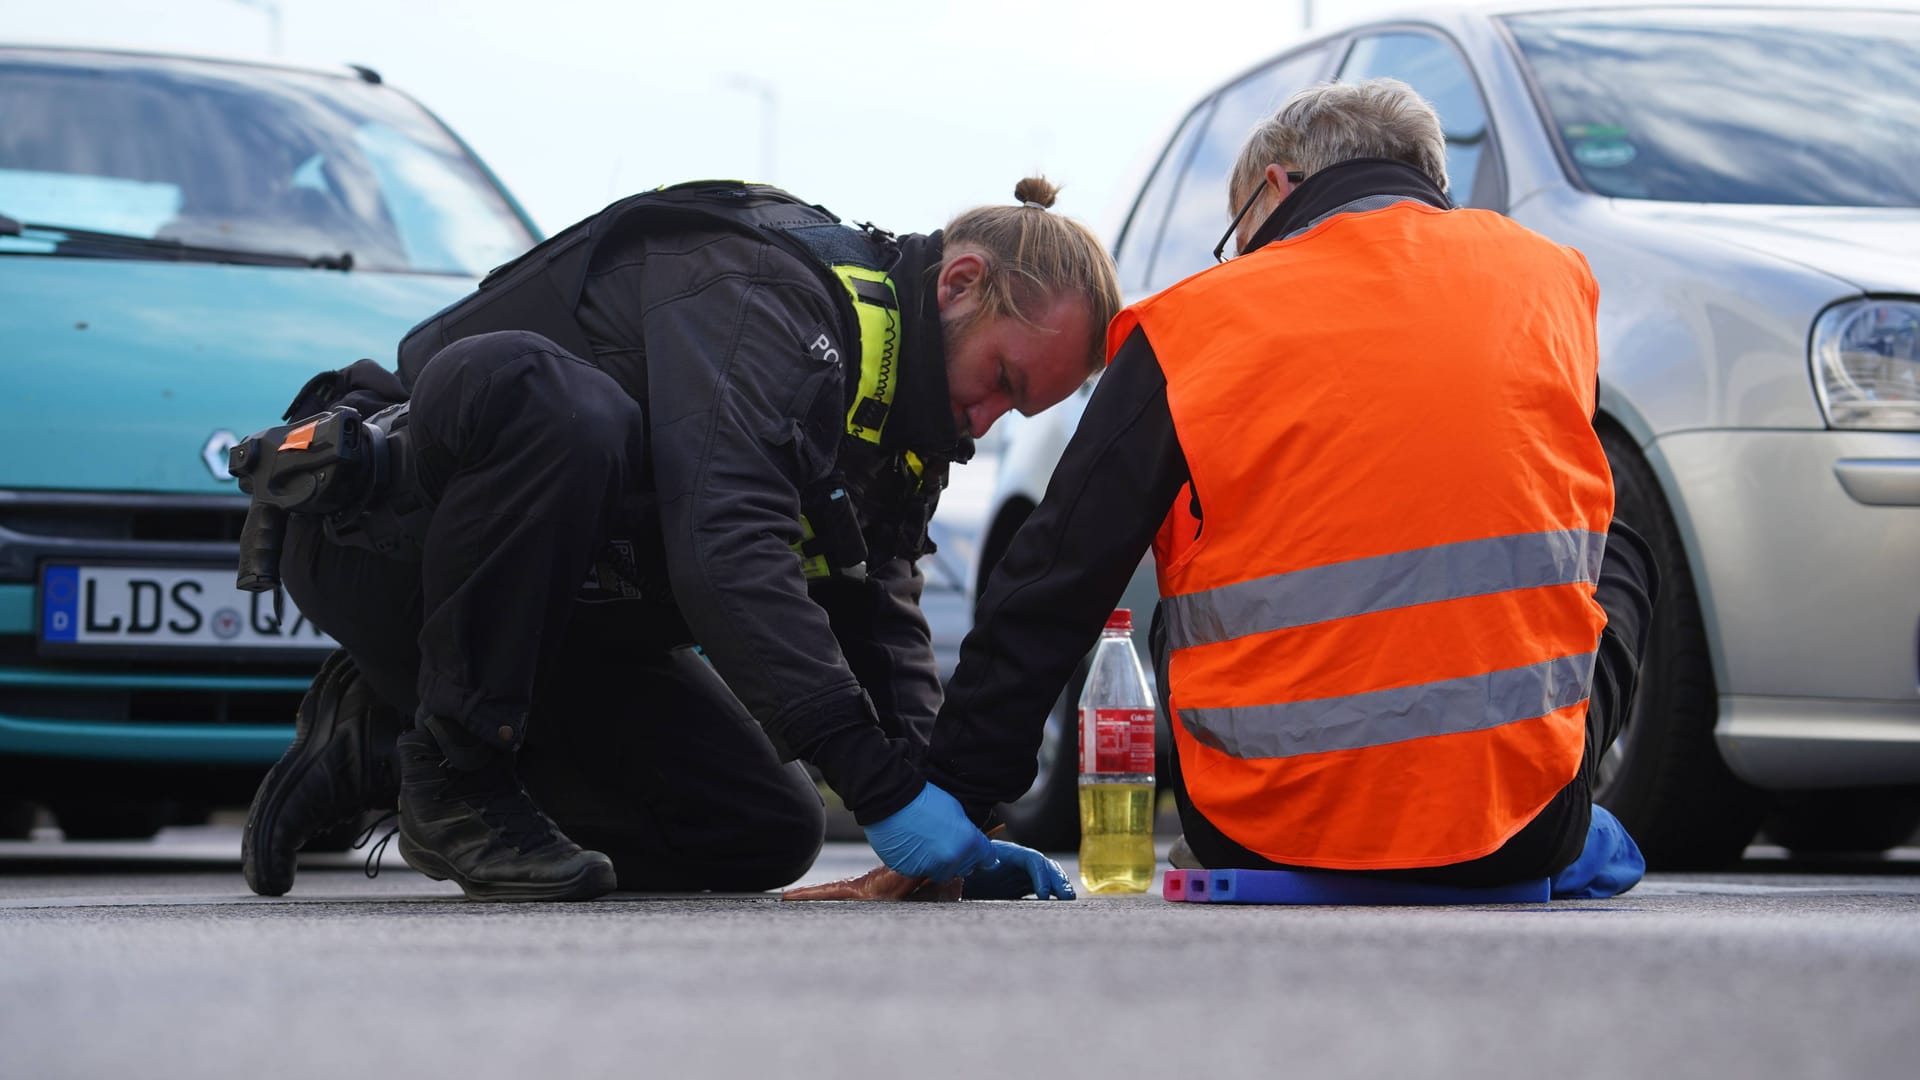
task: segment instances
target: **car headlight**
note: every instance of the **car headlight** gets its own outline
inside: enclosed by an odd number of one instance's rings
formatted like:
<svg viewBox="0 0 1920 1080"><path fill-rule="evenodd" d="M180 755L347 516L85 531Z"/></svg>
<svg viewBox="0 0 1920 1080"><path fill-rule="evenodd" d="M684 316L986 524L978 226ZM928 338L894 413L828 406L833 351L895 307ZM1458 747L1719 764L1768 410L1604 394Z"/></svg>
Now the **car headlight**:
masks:
<svg viewBox="0 0 1920 1080"><path fill-rule="evenodd" d="M1814 381L1828 425L1835 428L1894 430L1920 430L1920 300L1862 299L1839 304L1823 313L1814 326L1811 349Z"/></svg>

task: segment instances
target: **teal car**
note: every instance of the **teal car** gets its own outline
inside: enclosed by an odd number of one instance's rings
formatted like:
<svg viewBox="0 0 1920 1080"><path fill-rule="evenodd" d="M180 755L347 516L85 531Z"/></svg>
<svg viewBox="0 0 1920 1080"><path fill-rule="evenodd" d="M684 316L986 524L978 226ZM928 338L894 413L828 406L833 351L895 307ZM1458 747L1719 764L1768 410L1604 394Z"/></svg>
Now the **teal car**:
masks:
<svg viewBox="0 0 1920 1080"><path fill-rule="evenodd" d="M387 358L405 329L471 289L477 278L537 240L532 221L470 150L437 118L368 69L318 70L123 52L0 47L0 363L0 836L24 834L39 807L51 811L69 838L135 838L219 806L241 804L290 740L296 703L331 642L291 608L276 622L272 598L235 589L236 542L246 505L224 465L235 439L274 422L307 377L363 357Z"/></svg>

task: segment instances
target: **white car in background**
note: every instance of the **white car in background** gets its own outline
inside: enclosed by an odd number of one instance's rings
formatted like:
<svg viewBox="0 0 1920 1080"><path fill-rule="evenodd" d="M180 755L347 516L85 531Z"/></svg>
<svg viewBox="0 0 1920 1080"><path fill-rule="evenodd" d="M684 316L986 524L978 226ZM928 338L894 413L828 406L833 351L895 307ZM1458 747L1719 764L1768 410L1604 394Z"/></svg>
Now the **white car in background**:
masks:
<svg viewBox="0 0 1920 1080"><path fill-rule="evenodd" d="M1133 301L1205 268L1228 221L1226 171L1249 130L1292 92L1321 80L1397 76L1435 103L1447 132L1452 196L1459 205L1495 210L1586 254L1602 287L1600 435L1616 476L1617 514L1650 538L1665 579L1633 719L1603 767L1598 799L1623 818L1657 867L1701 867L1736 859L1764 822L1771 839L1799 851L1878 851L1899 843L1920 823L1920 13L1765 8L1593 7L1437 13L1345 28L1297 46L1205 96L1176 128L1114 245L1124 291ZM976 580L983 580L1039 497L1089 396L1014 427L983 537ZM1034 790L1005 811L1019 836L1049 847L1070 846L1076 833L1072 733L1075 680L1052 715ZM1151 572L1137 575L1128 595L1141 628L1155 598Z"/></svg>

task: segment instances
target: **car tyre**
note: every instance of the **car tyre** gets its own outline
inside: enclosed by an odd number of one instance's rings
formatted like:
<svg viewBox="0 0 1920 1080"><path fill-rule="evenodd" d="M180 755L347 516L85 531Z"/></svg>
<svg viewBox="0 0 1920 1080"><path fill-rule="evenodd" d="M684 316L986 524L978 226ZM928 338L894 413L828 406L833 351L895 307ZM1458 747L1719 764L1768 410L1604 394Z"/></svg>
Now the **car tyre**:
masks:
<svg viewBox="0 0 1920 1080"><path fill-rule="evenodd" d="M172 821L176 809L170 800L118 800L92 800L82 803L55 805L52 809L56 821L67 840L139 840L151 838Z"/></svg>
<svg viewBox="0 0 1920 1080"><path fill-rule="evenodd" d="M1594 798L1618 816L1638 842L1651 868L1670 870L1718 868L1736 861L1756 833L1765 803L1762 794L1733 775L1724 762L1714 738L1718 698L1701 610L1686 553L1657 478L1630 438L1609 425L1601 429L1601 440L1615 478L1615 516L1641 533L1653 550L1661 580L1635 699L1621 736L1602 762Z"/></svg>
<svg viewBox="0 0 1920 1080"><path fill-rule="evenodd" d="M1920 826L1920 789L1910 788L1872 788L1780 793L1763 828L1767 838L1798 855L1820 855L1849 853L1876 854L1906 843Z"/></svg>

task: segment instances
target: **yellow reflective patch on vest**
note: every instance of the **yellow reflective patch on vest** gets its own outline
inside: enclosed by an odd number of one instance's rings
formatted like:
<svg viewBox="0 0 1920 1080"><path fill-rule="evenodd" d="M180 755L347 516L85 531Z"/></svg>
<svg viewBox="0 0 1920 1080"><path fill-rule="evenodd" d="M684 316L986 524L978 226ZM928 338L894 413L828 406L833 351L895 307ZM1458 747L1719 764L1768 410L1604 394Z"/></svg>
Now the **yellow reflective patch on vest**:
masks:
<svg viewBox="0 0 1920 1080"><path fill-rule="evenodd" d="M808 555L804 549L805 545L813 540L816 534L806 515L802 514L798 519L802 530L802 540L789 545L800 560L804 578L811 580L829 577L832 571L824 555Z"/></svg>
<svg viewBox="0 0 1920 1080"><path fill-rule="evenodd" d="M878 446L898 387L901 321L897 292L885 272L854 265L835 265L831 269L849 293L857 319L861 345L858 385L847 415L846 432L849 436ZM800 517L802 541L791 546L801 562L803 576L810 580L830 577L835 571L823 554L809 554L806 549L815 539L815 531L804 513ZM903 451L899 458L916 478L924 478L925 462L911 451Z"/></svg>
<svg viewBox="0 0 1920 1080"><path fill-rule="evenodd" d="M859 384L847 417L847 433L852 437L878 445L897 389L900 324L898 294L885 272L851 265L836 265L832 269L851 295L859 326L861 353Z"/></svg>

